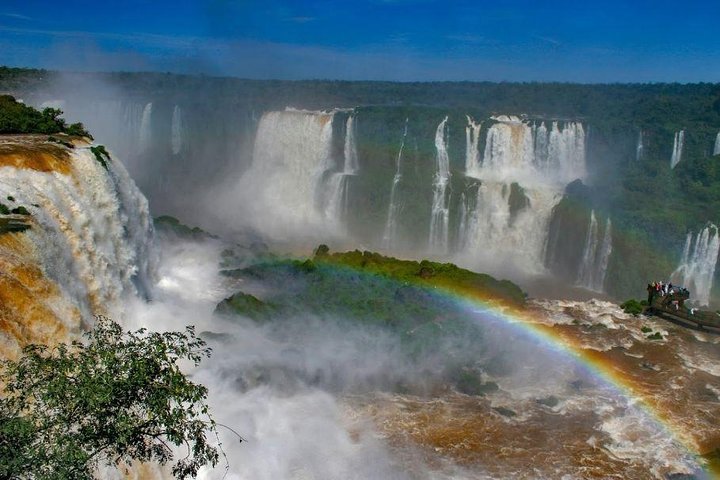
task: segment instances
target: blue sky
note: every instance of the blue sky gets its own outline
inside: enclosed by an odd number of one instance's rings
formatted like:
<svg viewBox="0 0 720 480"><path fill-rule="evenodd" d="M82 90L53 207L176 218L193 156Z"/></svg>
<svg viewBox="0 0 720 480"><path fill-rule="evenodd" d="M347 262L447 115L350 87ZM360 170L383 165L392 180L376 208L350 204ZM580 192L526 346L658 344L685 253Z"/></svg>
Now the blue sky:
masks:
<svg viewBox="0 0 720 480"><path fill-rule="evenodd" d="M93 0L0 0L0 64L70 70L146 70L262 78L299 79L313 78L418 81L453 80L615 82L675 81L679 82L720 81L720 1L586 1L476 0L472 1L404 0L333 1L221 0Z"/></svg>

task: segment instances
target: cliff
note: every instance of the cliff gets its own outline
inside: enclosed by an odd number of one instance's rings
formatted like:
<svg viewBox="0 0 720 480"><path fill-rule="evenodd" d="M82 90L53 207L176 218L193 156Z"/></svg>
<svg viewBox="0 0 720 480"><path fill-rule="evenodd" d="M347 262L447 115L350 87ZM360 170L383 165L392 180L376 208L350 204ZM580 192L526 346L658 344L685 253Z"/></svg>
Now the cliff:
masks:
<svg viewBox="0 0 720 480"><path fill-rule="evenodd" d="M149 247L152 242L152 226L146 200L134 185L121 163L114 160L100 163L87 140L78 137L37 135L2 135L0 139L0 356L14 357L24 344L37 342L52 344L78 336L84 327L92 323L94 314L121 316L123 299L128 295L147 295L153 268Z"/></svg>

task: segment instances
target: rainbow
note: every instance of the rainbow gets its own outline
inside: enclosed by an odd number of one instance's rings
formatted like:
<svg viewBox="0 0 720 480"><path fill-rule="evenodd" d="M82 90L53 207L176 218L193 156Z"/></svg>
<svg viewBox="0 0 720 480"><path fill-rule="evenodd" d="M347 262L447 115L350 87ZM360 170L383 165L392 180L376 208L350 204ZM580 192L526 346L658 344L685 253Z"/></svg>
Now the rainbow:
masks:
<svg viewBox="0 0 720 480"><path fill-rule="evenodd" d="M699 448L693 437L674 421L670 414L662 408L649 392L645 392L629 379L599 351L583 347L578 340L549 324L540 323L533 319L525 309L487 298L479 293L449 286L433 286L421 281L409 282L401 282L378 273L370 272L362 268L333 262L321 263L341 273L358 274L381 279L386 282L401 283L409 283L432 292L435 295L452 301L469 312L491 318L521 335L527 336L548 350L576 362L591 376L610 387L629 400L632 405L642 411L657 429L682 448L689 457L696 458L701 465ZM709 465L705 473L711 478L720 478L720 469L715 465Z"/></svg>
<svg viewBox="0 0 720 480"><path fill-rule="evenodd" d="M642 392L597 350L583 348L576 339L560 333L550 325L539 323L530 318L528 313L517 308L505 306L470 295L465 292L444 288L437 288L438 294L449 297L466 308L483 315L488 315L501 322L520 334L528 335L553 352L571 357L585 368L591 375L612 387L625 397L632 400L634 406L642 410L661 431L681 445L690 456L699 457L698 448L693 438L685 431L674 423L669 414L661 409L653 399ZM720 469L712 468L707 472L714 478L720 478Z"/></svg>

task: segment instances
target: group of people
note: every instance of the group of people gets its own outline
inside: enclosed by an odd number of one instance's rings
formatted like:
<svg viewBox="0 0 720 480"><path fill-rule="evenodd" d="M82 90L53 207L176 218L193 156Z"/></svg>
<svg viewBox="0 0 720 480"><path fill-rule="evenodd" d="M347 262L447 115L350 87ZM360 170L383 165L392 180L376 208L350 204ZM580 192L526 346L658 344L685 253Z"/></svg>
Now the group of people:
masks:
<svg viewBox="0 0 720 480"><path fill-rule="evenodd" d="M668 297L663 302L664 305L672 305L677 310L684 307L684 301L689 298L689 292L686 288L675 286L671 283L664 283L661 281L650 283L647 288L648 294L648 305L652 305L653 300L656 296L663 297ZM675 296L678 298L673 298Z"/></svg>

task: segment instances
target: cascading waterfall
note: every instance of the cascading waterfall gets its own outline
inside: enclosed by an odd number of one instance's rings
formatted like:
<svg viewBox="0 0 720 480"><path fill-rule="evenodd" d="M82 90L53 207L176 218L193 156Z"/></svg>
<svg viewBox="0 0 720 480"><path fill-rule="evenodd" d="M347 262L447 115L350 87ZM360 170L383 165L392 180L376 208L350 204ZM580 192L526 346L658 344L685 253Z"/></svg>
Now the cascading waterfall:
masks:
<svg viewBox="0 0 720 480"><path fill-rule="evenodd" d="M714 157L716 155L720 155L720 132L718 132L714 145L713 153Z"/></svg>
<svg viewBox="0 0 720 480"><path fill-rule="evenodd" d="M107 161L107 171L86 147L77 147L66 154L70 159L64 159L65 152L58 151L57 155L67 167L54 171L39 171L29 168L0 167L0 195L13 197L18 204L28 206L32 217L33 226L23 234L40 257L38 263L45 277L56 283L66 299L77 309L87 322L95 314L112 315L120 320L123 314L123 300L130 296L150 297L155 274L155 259L153 251L153 229L147 201L131 179L122 164L114 159Z"/></svg>
<svg viewBox="0 0 720 480"><path fill-rule="evenodd" d="M449 162L449 158L447 150L447 135L446 128L448 117L445 117L443 121L439 124L436 131L435 140L437 167L433 185L434 189L432 205L430 228L429 243L431 251L442 254L447 253L448 249L449 210L447 194L447 187L450 179Z"/></svg>
<svg viewBox="0 0 720 480"><path fill-rule="evenodd" d="M387 220L384 230L381 244L384 249L392 249L397 239L398 223L398 217L401 209L397 196L397 189L402 177L401 172L401 165L403 152L408 129L408 118L406 118L402 137L396 163L396 172L393 178L391 189Z"/></svg>
<svg viewBox="0 0 720 480"><path fill-rule="evenodd" d="M152 139L152 117L153 105L151 101L144 106L139 131L139 146L141 151L145 151L149 149Z"/></svg>
<svg viewBox="0 0 720 480"><path fill-rule="evenodd" d="M348 117L345 126L344 157L341 164L339 159L333 157L333 124L338 111L323 112L288 109L284 111L266 112L259 121L255 141L252 165L233 186L224 203L231 202L237 205L241 223L248 223L277 240L308 238L315 239L320 236L343 234L343 211L345 207L348 177L358 173L358 165L355 138L354 117Z"/></svg>
<svg viewBox="0 0 720 480"><path fill-rule="evenodd" d="M177 105L175 105L173 111L171 123L171 146L173 155L177 155L182 151L184 144L184 122L181 108Z"/></svg>
<svg viewBox="0 0 720 480"><path fill-rule="evenodd" d="M717 227L713 224L709 224L695 236L695 240L693 243L693 234L688 232L682 258L679 266L670 276L672 282L677 285L681 285L689 289L691 293L691 300L698 305L705 306L709 305L711 291L720 247L720 238Z"/></svg>
<svg viewBox="0 0 720 480"><path fill-rule="evenodd" d="M339 224L345 218L347 211L349 189L348 184L349 178L357 174L359 169L355 139L355 133L354 118L351 114L346 121L344 149L343 150L344 157L343 166L342 171L332 173L328 180L327 190L329 199L327 203L326 212L326 216L330 219Z"/></svg>
<svg viewBox="0 0 720 480"><path fill-rule="evenodd" d="M466 158L466 164L474 167L465 174L480 181L474 206L468 209L466 226L458 232L458 246L462 246L461 256L485 260L488 264L508 261L528 272L543 271L543 258L552 210L561 199L564 187L568 182L586 177L585 152L585 133L581 122L567 122L561 126L559 122L552 122L549 129L543 121L539 124L523 121L513 116L493 117L495 123L488 129L482 161L477 167L471 159ZM467 147L466 153L472 152L472 147Z"/></svg>
<svg viewBox="0 0 720 480"><path fill-rule="evenodd" d="M579 268L576 284L592 291L601 292L604 290L604 285L607 269L612 251L612 229L610 217L608 218L605 227L602 243L599 244L599 229L594 210L592 210L583 254Z"/></svg>
<svg viewBox="0 0 720 480"><path fill-rule="evenodd" d="M465 247L464 242L467 237L468 213L469 212L468 199L463 191L460 198L460 208L459 213L457 243L456 248L459 252Z"/></svg>
<svg viewBox="0 0 720 480"><path fill-rule="evenodd" d="M681 161L682 157L684 143L684 139L685 131L681 130L680 132L676 132L674 139L673 151L671 159L671 169L674 169L677 164Z"/></svg>
<svg viewBox="0 0 720 480"><path fill-rule="evenodd" d="M642 159L644 151L643 138L643 134L642 130L638 133L638 138L636 150L636 161L640 161Z"/></svg>
<svg viewBox="0 0 720 480"><path fill-rule="evenodd" d="M480 170L480 156L478 147L482 122L476 123L470 116L466 116L468 123L466 127L466 163L465 168L468 176L476 176Z"/></svg>

